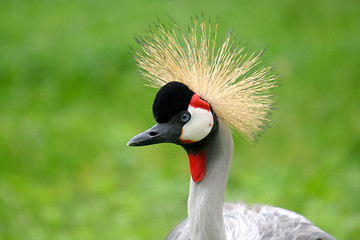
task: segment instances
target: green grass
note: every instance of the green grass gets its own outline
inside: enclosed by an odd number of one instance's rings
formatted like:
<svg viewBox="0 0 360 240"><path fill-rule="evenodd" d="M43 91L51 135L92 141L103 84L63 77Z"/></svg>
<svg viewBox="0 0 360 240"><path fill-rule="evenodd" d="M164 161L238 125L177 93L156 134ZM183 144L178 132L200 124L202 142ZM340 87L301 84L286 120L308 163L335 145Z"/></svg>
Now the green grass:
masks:
<svg viewBox="0 0 360 240"><path fill-rule="evenodd" d="M189 176L186 155L180 148L169 144L140 148L128 148L125 143L134 135L153 125L151 106L156 90L146 87L128 53L128 45L134 45L134 35L143 33L148 23L159 17L167 21L167 14L173 16L182 27L194 15L201 12L214 19L219 18L218 23L221 35L231 27L244 42L256 49L268 46L264 62L273 64L284 85L277 90L278 109L274 114L272 128L267 130L262 139L254 147L240 137L235 137L235 155L227 192L227 200L276 205L299 212L339 239L357 239L360 234L360 90L360 5L355 1L242 1L182 1L63 1L0 1L0 239L62 239L163 239L175 224L185 217Z"/></svg>

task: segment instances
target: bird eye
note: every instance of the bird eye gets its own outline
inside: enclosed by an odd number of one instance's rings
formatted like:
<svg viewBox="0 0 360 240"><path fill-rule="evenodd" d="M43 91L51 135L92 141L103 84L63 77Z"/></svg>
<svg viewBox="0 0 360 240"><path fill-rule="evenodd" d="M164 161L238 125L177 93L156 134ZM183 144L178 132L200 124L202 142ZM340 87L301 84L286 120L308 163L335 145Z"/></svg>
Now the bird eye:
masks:
<svg viewBox="0 0 360 240"><path fill-rule="evenodd" d="M181 116L181 121L184 122L188 122L189 121L191 117L189 113L187 111L185 114L184 112Z"/></svg>

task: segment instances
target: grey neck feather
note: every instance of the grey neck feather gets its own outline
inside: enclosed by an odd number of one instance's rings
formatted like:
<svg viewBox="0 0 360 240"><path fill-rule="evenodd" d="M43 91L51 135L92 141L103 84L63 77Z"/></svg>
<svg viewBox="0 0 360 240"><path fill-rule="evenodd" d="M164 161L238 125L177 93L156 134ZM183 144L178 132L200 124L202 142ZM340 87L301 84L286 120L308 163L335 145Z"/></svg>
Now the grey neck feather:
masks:
<svg viewBox="0 0 360 240"><path fill-rule="evenodd" d="M206 174L204 178L201 182L195 183L191 178L190 183L190 189L188 201L188 213L190 224L190 235L192 240L226 240L226 235L223 214L223 207L226 187L232 159L233 153L233 141L231 132L228 126L219 119L219 128L214 137L204 148L207 157L206 162Z"/></svg>

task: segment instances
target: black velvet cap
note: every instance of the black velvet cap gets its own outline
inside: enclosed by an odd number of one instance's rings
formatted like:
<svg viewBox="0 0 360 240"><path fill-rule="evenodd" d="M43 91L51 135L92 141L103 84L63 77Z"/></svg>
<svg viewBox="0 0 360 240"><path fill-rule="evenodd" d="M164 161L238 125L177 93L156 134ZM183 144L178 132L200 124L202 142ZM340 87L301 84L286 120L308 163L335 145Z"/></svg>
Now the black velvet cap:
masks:
<svg viewBox="0 0 360 240"><path fill-rule="evenodd" d="M194 92L189 89L185 84L178 82L174 81L168 83L161 88L158 92L155 98L153 105L153 111L154 119L159 123L164 123L170 121L171 117L178 113L182 111L187 110Z"/></svg>

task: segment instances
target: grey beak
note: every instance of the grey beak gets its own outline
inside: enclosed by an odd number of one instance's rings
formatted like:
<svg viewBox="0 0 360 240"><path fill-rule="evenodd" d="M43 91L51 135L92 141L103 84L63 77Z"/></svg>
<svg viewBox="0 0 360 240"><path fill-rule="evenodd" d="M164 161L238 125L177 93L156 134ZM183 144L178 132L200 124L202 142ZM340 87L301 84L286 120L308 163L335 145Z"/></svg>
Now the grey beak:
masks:
<svg viewBox="0 0 360 240"><path fill-rule="evenodd" d="M141 133L132 138L127 144L129 146L142 146L168 142L166 143L177 143L179 140L179 136L174 131L173 126L169 123L159 123L144 132Z"/></svg>

